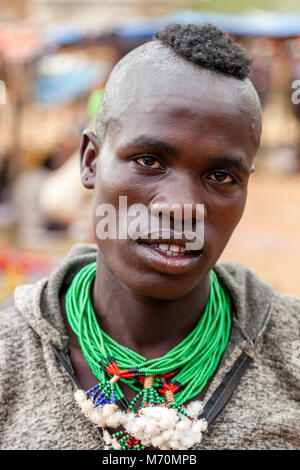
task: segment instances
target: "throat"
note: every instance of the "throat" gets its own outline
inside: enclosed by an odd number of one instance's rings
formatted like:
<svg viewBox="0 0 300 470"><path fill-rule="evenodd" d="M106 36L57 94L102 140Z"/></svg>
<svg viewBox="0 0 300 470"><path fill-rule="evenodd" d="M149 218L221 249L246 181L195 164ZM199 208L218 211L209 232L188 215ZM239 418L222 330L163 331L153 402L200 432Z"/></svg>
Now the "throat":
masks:
<svg viewBox="0 0 300 470"><path fill-rule="evenodd" d="M152 359L164 355L188 336L198 323L204 311L209 293L209 281L204 289L195 290L190 296L174 300L163 300L144 298L132 295L124 290L114 290L107 296L100 294L106 289L98 288L95 279L93 291L93 305L99 323L103 331L118 343L134 351L147 359Z"/></svg>
<svg viewBox="0 0 300 470"><path fill-rule="evenodd" d="M126 347L149 360L155 358L160 357L164 355L182 341L194 328L198 320L187 326L185 324L183 328L173 328L174 322L165 322L156 318L150 320L143 318L137 318L133 323L120 321L118 325L111 325L111 322L105 322L104 318L100 320L101 327L105 333L121 345Z"/></svg>

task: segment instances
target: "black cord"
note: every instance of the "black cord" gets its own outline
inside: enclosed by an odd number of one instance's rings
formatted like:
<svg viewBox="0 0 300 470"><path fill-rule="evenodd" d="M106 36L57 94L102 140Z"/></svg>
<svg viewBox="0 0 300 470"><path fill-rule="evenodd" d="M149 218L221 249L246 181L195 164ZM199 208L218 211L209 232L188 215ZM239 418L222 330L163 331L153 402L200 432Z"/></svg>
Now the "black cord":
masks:
<svg viewBox="0 0 300 470"><path fill-rule="evenodd" d="M84 388L80 383L74 374L68 363L65 361L57 349L56 346L52 345L52 348L56 356L61 363L75 382L79 389L85 390L84 389ZM124 397L122 398L121 398L119 402L121 406L126 412L129 407L129 404L126 398Z"/></svg>
<svg viewBox="0 0 300 470"><path fill-rule="evenodd" d="M78 387L80 389L84 390L83 386L80 383L74 374L68 363L63 359L57 349L53 344L52 347L52 348L55 354L58 359L62 364L73 379Z"/></svg>

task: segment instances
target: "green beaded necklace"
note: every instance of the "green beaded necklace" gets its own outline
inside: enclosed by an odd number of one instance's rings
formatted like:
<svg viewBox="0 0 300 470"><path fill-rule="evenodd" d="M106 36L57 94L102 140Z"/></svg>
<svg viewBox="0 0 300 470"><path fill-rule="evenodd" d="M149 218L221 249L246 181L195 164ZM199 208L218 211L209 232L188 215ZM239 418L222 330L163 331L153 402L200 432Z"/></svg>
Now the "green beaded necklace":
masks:
<svg viewBox="0 0 300 470"><path fill-rule="evenodd" d="M179 344L163 356L149 360L130 349L117 343L101 329L93 309L90 292L92 283L96 274L96 262L87 265L76 274L67 292L65 304L67 316L70 325L77 337L85 358L93 373L98 379L102 387L106 387L105 402L99 403L113 403L108 398L119 401L124 400L124 395L118 383L111 383L111 376L117 376L120 381L128 385L138 393L129 408L133 411L133 405L142 394L141 382L151 375L154 379L151 389L151 398L159 404L164 402L163 398L159 398L158 391L163 394L170 389L174 395L177 408L200 393L214 372L227 345L230 333L231 322L230 309L230 299L228 293L222 287L214 271L210 271L210 291L205 310L194 330ZM172 375L172 386L166 386L166 380Z"/></svg>

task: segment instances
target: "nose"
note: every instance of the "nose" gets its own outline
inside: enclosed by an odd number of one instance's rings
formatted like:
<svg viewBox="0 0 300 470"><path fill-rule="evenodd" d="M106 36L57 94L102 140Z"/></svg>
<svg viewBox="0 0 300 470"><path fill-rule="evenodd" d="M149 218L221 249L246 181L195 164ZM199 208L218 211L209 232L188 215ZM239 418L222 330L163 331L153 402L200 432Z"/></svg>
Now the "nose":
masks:
<svg viewBox="0 0 300 470"><path fill-rule="evenodd" d="M167 214L168 213L174 220L201 219L205 216L205 207L203 202L199 193L199 183L197 188L194 187L195 183L189 178L185 178L181 177L179 181L174 180L170 183L165 182L159 193L155 196L151 202L151 215Z"/></svg>

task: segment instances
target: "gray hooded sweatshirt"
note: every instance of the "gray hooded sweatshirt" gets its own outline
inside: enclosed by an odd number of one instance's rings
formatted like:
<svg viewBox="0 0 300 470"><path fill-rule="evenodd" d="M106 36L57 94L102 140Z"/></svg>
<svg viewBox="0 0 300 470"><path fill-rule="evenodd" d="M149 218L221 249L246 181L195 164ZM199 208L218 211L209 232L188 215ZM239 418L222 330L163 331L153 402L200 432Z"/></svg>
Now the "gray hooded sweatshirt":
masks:
<svg viewBox="0 0 300 470"><path fill-rule="evenodd" d="M221 283L228 289L232 302L232 325L230 339L215 375L205 395L204 403L211 416L215 415L201 441L193 449L300 449L300 443L300 300L294 297L279 294L245 267L236 263L218 263L214 268ZM96 246L88 244L80 244L75 246L50 276L30 285L19 286L15 292L15 305L1 312L0 351L0 449L14 449L95 450L104 448L104 442L98 428L84 416L75 402L73 395L78 386L55 353L53 346L72 371L72 367L68 355L68 339L60 310L59 293L63 283L69 283L77 271L86 264L96 260ZM209 410L215 410L225 397L229 400L217 413ZM238 378L240 369L245 369L243 375ZM231 390L228 396L228 386Z"/></svg>

